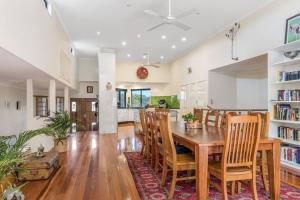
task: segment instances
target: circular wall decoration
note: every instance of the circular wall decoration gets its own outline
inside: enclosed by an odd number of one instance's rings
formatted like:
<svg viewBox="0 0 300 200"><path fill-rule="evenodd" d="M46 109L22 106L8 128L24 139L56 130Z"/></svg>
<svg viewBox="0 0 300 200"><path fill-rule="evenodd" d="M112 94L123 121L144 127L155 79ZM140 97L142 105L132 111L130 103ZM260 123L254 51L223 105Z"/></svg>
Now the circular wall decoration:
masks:
<svg viewBox="0 0 300 200"><path fill-rule="evenodd" d="M148 76L148 70L144 67L140 67L138 68L136 73L138 78L141 79L146 79Z"/></svg>

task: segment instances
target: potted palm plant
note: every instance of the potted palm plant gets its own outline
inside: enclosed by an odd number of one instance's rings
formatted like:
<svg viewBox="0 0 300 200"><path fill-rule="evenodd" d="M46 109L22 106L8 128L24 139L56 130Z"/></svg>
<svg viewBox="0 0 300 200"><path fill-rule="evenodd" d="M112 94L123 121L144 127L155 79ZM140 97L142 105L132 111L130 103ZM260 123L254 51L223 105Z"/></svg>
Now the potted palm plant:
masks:
<svg viewBox="0 0 300 200"><path fill-rule="evenodd" d="M69 130L70 130L72 124L71 122L71 118L69 112L65 111L60 113L54 113L56 114L52 117L48 117L48 118L46 121L48 122L47 127L52 129L53 131L48 134L48 135L53 137L54 139L54 146L56 151L59 152L65 152L67 151L68 143L67 139L69 134Z"/></svg>
<svg viewBox="0 0 300 200"><path fill-rule="evenodd" d="M21 133L17 136L4 136L0 137L0 195L1 193L0 199L8 200L11 199L22 199L22 194L20 190L22 186L15 187L13 184L16 178L16 171L21 169L18 168L19 163L23 162L23 161L26 156L28 152L25 148L28 141L37 135L46 134L51 131L48 127L32 131L28 131Z"/></svg>
<svg viewBox="0 0 300 200"><path fill-rule="evenodd" d="M188 113L188 114L182 116L183 120L184 118L185 124L185 128L201 128L201 125L199 121L192 113Z"/></svg>

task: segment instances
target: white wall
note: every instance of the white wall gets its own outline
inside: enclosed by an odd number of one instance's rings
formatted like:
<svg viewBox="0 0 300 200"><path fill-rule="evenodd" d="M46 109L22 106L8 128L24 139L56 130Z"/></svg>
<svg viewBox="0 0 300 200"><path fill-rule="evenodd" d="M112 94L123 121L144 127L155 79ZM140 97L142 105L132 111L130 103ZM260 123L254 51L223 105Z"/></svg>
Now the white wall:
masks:
<svg viewBox="0 0 300 200"><path fill-rule="evenodd" d="M139 62L117 62L116 75L116 81L118 82L145 83L169 83L171 80L171 76L170 71L171 69L169 65L163 64L165 65L160 65L160 68L149 67L147 68L149 73L149 75L147 79L142 80L137 77L136 74L137 68L143 64Z"/></svg>
<svg viewBox="0 0 300 200"><path fill-rule="evenodd" d="M98 72L98 60L96 59L83 58L79 58L78 61L78 70L79 74L78 76L79 81L99 81Z"/></svg>
<svg viewBox="0 0 300 200"><path fill-rule="evenodd" d="M299 13L300 1L298 0L275 0L273 2L244 20L240 21L241 25L241 29L237 36L235 43L236 49L235 51L237 56L239 56L240 60L244 60L253 57L267 53L271 49L284 43L284 39L285 25L286 19L298 13ZM187 54L175 60L171 63L172 75L171 79L172 85L171 89L173 94L179 91L181 85L204 80L208 80L208 70L228 65L235 62L231 60L230 49L230 41L225 36L225 31L224 31L208 40ZM192 67L193 72L192 74L188 74L187 67Z"/></svg>
<svg viewBox="0 0 300 200"><path fill-rule="evenodd" d="M71 42L54 10L51 17L48 13L41 0L28 0L24 1L16 0L2 0L0 8L0 46L10 52L50 75L54 78L63 82L69 86L76 87L76 59L70 54ZM61 64L70 63L70 69L62 69ZM70 61L66 62L66 56L62 59L61 57L63 51ZM69 72L69 75L64 74ZM70 81L65 80L66 78Z"/></svg>
<svg viewBox="0 0 300 200"><path fill-rule="evenodd" d="M267 71L254 71L252 72L239 72L237 75L236 84L237 100L237 108L260 109L267 109L268 101L268 78Z"/></svg>
<svg viewBox="0 0 300 200"><path fill-rule="evenodd" d="M12 87L1 85L0 86L0 135L9 135L18 134L23 131L26 130L26 92L24 89L20 89ZM16 110L16 102L20 100L20 110ZM5 107L5 101L9 102L9 107Z"/></svg>
<svg viewBox="0 0 300 200"><path fill-rule="evenodd" d="M97 96L99 93L99 83L97 82L80 82L79 85L79 89L75 91L71 91L70 96L70 98L97 98ZM87 93L87 86L93 86L93 93Z"/></svg>
<svg viewBox="0 0 300 200"><path fill-rule="evenodd" d="M208 85L209 99L208 104L213 107L218 108L236 108L237 102L237 80L236 75L232 73L224 73L210 72L209 75L209 81Z"/></svg>

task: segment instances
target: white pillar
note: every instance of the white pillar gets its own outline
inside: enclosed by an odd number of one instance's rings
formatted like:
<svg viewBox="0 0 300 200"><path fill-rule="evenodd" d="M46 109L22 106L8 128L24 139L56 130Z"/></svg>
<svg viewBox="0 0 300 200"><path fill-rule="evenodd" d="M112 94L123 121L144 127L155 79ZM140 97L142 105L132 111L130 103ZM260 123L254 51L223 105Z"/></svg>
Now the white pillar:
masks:
<svg viewBox="0 0 300 200"><path fill-rule="evenodd" d="M69 95L69 89L70 88L66 87L64 89L64 111L68 111L69 112L70 111L70 107L69 102L70 102Z"/></svg>
<svg viewBox="0 0 300 200"><path fill-rule="evenodd" d="M33 83L32 79L27 79L26 82L26 113L26 124L27 130L33 129L31 124L33 116L34 118L33 107Z"/></svg>
<svg viewBox="0 0 300 200"><path fill-rule="evenodd" d="M56 111L56 84L55 80L50 80L49 89L49 96L48 101L50 116L53 116Z"/></svg>
<svg viewBox="0 0 300 200"><path fill-rule="evenodd" d="M111 49L103 49L98 51L99 83L99 131L101 134L112 133L117 133L117 104L115 88L116 72L116 55L115 50ZM109 82L112 86L111 90L107 90L106 86Z"/></svg>

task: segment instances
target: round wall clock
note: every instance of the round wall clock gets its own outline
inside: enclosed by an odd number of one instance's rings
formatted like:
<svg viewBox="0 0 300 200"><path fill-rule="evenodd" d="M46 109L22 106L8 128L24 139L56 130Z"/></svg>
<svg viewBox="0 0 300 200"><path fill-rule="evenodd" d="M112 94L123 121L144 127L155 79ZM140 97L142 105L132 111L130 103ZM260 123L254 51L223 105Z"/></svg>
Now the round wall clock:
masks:
<svg viewBox="0 0 300 200"><path fill-rule="evenodd" d="M136 73L138 78L141 79L146 79L148 76L148 70L144 67L140 67L138 68Z"/></svg>

